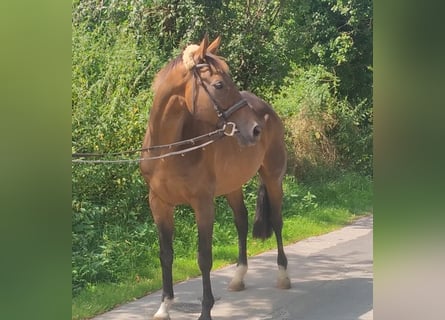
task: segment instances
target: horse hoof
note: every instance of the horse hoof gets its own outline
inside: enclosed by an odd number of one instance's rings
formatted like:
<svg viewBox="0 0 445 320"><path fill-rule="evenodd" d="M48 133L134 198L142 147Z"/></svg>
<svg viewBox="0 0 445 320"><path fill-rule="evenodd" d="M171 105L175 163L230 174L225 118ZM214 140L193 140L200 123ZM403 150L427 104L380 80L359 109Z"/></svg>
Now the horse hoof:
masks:
<svg viewBox="0 0 445 320"><path fill-rule="evenodd" d="M166 297L166 298L163 299L163 301L160 306L156 313L154 314L153 319L154 320L170 320L169 314L168 311L170 308L173 302L173 298L170 298L172 299Z"/></svg>
<svg viewBox="0 0 445 320"><path fill-rule="evenodd" d="M241 291L245 289L245 286L244 281L231 281L228 287L228 290L231 291Z"/></svg>
<svg viewBox="0 0 445 320"><path fill-rule="evenodd" d="M241 291L245 289L245 285L243 280L248 268L247 265L239 264L236 268L235 274L234 276L229 284L228 289L230 291Z"/></svg>
<svg viewBox="0 0 445 320"><path fill-rule="evenodd" d="M279 278L277 282L277 287L280 289L290 289L291 287L291 283L289 278L287 277L283 278Z"/></svg>
<svg viewBox="0 0 445 320"><path fill-rule="evenodd" d="M170 320L170 316L167 312L167 314L164 314L160 315L156 314L153 316L153 320Z"/></svg>

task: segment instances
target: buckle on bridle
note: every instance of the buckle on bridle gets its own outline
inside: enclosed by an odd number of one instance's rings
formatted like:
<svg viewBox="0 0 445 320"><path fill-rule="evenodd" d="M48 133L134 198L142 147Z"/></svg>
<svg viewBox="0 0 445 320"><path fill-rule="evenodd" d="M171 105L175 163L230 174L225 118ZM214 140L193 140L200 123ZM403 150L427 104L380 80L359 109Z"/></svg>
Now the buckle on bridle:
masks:
<svg viewBox="0 0 445 320"><path fill-rule="evenodd" d="M234 122L228 122L224 124L223 129L224 130L223 133L227 136L234 136L235 133L238 132L238 128L237 130L236 125Z"/></svg>

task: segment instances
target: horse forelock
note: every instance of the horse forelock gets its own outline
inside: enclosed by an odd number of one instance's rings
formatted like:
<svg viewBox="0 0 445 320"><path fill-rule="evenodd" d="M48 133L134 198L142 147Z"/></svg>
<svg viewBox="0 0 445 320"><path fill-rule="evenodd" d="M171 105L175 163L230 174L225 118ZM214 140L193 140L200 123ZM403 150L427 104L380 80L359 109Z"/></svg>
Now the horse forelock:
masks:
<svg viewBox="0 0 445 320"><path fill-rule="evenodd" d="M195 44L190 44L192 45L187 46L182 55L182 61L184 65L187 70L191 70L196 64L194 57L195 52L199 49L199 46Z"/></svg>
<svg viewBox="0 0 445 320"><path fill-rule="evenodd" d="M199 46L195 44L191 44L183 51L182 58L183 63L186 69L189 70L193 69L197 63L194 58L195 53L199 48ZM207 52L206 57L206 62L210 64L214 68L218 71L228 73L229 69L223 58ZM197 62L200 63L202 62Z"/></svg>
<svg viewBox="0 0 445 320"><path fill-rule="evenodd" d="M169 83L165 81L167 76L172 72L177 69L178 66L182 64L187 71L191 70L195 67L197 63L202 63L194 61L194 56L199 47L198 45L193 44L188 46L187 46L183 53L172 60L162 69L157 74L153 83L153 88L152 86L154 92L158 91L158 90L162 84ZM227 64L222 57L210 53L206 53L205 62L209 64L215 71L220 72L229 73L229 68ZM184 76L188 73L186 73L182 76Z"/></svg>

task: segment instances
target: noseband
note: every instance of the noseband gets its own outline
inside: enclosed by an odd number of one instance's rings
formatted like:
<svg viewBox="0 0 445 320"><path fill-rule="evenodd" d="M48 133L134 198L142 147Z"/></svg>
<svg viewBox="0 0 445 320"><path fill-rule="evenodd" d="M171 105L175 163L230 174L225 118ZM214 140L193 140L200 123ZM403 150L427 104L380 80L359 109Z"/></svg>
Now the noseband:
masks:
<svg viewBox="0 0 445 320"><path fill-rule="evenodd" d="M199 73L199 68L204 67L209 67L210 64L204 63L194 65L193 72L194 76L212 101L213 107L218 117L218 118L222 120L225 125L229 117L234 113L246 105L247 105L247 101L244 99L242 99L226 109L223 109L214 98L209 91L206 84L203 82L201 77ZM194 103L195 101L193 92L193 111L194 109ZM230 123L235 129L235 124L231 122Z"/></svg>

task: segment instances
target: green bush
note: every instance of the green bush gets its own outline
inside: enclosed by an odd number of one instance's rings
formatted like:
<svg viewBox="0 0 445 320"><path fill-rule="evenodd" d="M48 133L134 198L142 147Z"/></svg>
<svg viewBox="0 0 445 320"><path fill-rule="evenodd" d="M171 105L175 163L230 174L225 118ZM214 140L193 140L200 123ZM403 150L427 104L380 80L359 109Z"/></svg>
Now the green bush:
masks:
<svg viewBox="0 0 445 320"><path fill-rule="evenodd" d="M284 120L286 131L286 142L288 150L288 163L289 172L302 179L309 176L317 170L334 170L339 167L358 170L370 175L372 168L372 136L371 109L366 98L358 106L353 106L346 99L341 97L338 91L341 80L320 65L304 68L294 65L292 71L285 80L281 92L277 95L273 102L274 107Z"/></svg>
<svg viewBox="0 0 445 320"><path fill-rule="evenodd" d="M72 102L72 152L94 152L103 153L140 148L147 121L147 116L152 97L150 88L152 79L162 63L158 58L156 46L148 40L138 41L138 34L127 25L120 23L126 19L121 13L124 8L109 6L110 10L100 9L96 1L83 1L78 3L73 15ZM116 282L147 269L147 265L157 254L150 249L156 248L157 238L156 230L151 220L146 200L146 188L140 176L137 163L127 165L94 165L74 164L72 170L72 205L73 209L72 238L72 271L73 293L75 294L85 286L99 282ZM105 12L110 16L106 19L102 16Z"/></svg>
<svg viewBox="0 0 445 320"><path fill-rule="evenodd" d="M146 270L148 262L157 260L157 232L150 216L146 199L146 188L139 175L138 169L129 174L128 168L121 170L117 167L75 167L73 169L73 188L72 207L73 211L72 224L72 271L73 293L76 293L87 284L101 282L115 282L133 276L136 270Z"/></svg>

